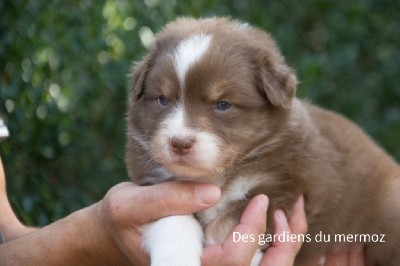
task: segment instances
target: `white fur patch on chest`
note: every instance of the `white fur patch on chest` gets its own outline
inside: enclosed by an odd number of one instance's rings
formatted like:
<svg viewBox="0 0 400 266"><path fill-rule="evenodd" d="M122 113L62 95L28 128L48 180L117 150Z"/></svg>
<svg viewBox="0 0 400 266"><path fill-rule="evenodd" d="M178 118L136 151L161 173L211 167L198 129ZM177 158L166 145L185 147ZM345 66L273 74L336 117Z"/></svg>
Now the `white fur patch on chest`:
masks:
<svg viewBox="0 0 400 266"><path fill-rule="evenodd" d="M173 56L174 64L175 69L180 82L181 86L183 86L185 80L185 76L190 66L200 59L207 50L209 46L212 39L210 35L198 35L196 34L184 40L179 43Z"/></svg>
<svg viewBox="0 0 400 266"><path fill-rule="evenodd" d="M231 204L236 201L246 199L247 195L249 191L256 187L265 180L265 176L256 175L252 176L241 176L234 180L225 191L223 191L222 195L218 203L211 208L204 210L201 214L201 220L206 224L210 223L213 220Z"/></svg>

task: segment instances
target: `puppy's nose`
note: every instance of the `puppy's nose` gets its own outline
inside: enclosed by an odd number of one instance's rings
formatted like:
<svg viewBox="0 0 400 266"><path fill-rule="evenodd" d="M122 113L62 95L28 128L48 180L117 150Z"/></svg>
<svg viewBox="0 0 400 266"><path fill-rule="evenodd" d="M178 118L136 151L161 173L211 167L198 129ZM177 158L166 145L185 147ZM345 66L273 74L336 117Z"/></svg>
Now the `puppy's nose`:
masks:
<svg viewBox="0 0 400 266"><path fill-rule="evenodd" d="M170 139L170 144L173 152L178 155L183 156L183 155L187 155L195 142L195 140L193 137L185 136L175 136Z"/></svg>

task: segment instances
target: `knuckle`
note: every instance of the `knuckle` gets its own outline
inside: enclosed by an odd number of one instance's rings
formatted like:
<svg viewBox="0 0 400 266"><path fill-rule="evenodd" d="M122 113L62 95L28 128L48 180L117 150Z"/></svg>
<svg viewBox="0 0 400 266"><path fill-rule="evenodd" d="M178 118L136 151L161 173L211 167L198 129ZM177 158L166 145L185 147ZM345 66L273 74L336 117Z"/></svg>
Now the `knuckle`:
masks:
<svg viewBox="0 0 400 266"><path fill-rule="evenodd" d="M118 196L114 194L110 195L105 198L105 206L106 218L107 216L109 222L114 225L119 223L120 212L121 206L120 201Z"/></svg>
<svg viewBox="0 0 400 266"><path fill-rule="evenodd" d="M159 201L161 210L162 210L167 213L170 213L173 208L173 207L175 204L175 198L174 193L171 193L168 189L163 186L162 186L159 191Z"/></svg>

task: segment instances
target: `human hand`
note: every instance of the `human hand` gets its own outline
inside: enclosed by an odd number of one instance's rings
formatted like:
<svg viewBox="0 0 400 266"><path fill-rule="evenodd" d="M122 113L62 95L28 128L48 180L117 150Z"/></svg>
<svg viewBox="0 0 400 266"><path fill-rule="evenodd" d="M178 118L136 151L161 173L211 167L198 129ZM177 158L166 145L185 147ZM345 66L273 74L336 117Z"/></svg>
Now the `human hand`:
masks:
<svg viewBox="0 0 400 266"><path fill-rule="evenodd" d="M324 265L327 266L333 266L337 265L344 266L361 266L365 265L364 250L363 245L361 244L355 244L346 250L338 252L328 254L325 261Z"/></svg>
<svg viewBox="0 0 400 266"><path fill-rule="evenodd" d="M251 200L243 214L239 224L232 230L231 234L223 244L209 246L204 249L202 260L203 266L222 265L250 265L253 257L258 247L258 241L248 242L239 241L235 243L233 240L233 232L238 232L241 234L252 234L257 236L266 232L266 211L268 207L268 198L264 195L260 195L255 197ZM282 210L277 210L274 215L276 227L275 234L280 234L284 232L291 234L305 234L307 230L306 216L304 210L304 201L301 195L294 206L293 211L288 223L285 215ZM293 265L295 257L300 249L302 242L274 242L266 251L261 260L260 266L277 265Z"/></svg>
<svg viewBox="0 0 400 266"><path fill-rule="evenodd" d="M157 185L151 186L140 187L130 182L126 182L118 185L109 190L106 196L96 206L97 221L99 222L98 227L105 228L109 239L128 257L130 262L135 265L144 265L149 264L149 259L148 255L144 253L141 247L141 226L148 223L170 215L190 214L212 206L220 198L220 191L217 187L209 185L178 182L169 182Z"/></svg>

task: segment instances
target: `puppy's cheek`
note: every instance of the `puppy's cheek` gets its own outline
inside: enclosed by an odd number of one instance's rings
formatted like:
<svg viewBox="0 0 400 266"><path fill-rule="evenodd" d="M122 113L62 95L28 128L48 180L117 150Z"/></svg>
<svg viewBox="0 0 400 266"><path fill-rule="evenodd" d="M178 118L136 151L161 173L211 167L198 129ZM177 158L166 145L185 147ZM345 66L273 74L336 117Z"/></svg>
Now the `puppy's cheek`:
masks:
<svg viewBox="0 0 400 266"><path fill-rule="evenodd" d="M169 149L169 143L167 135L165 131L165 130L162 129L157 132L151 141L150 146L150 151L152 154L153 158L160 163L165 163L171 160L171 155Z"/></svg>

